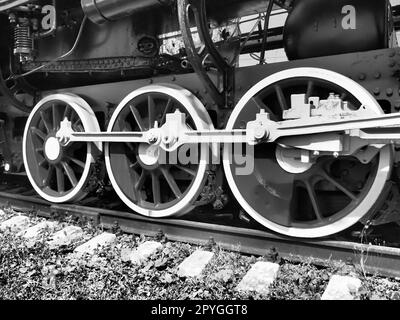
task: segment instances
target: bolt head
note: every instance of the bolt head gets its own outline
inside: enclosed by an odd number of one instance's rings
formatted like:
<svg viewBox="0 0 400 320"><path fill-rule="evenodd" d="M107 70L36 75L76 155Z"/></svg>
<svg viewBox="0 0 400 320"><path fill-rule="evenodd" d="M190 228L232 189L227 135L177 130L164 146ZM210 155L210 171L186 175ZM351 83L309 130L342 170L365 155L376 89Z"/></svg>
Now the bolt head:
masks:
<svg viewBox="0 0 400 320"><path fill-rule="evenodd" d="M380 93L380 88L377 87L373 89L373 93L376 95L379 95Z"/></svg>
<svg viewBox="0 0 400 320"><path fill-rule="evenodd" d="M158 137L152 132L150 134L149 132L148 142L151 144L153 144L157 142L158 141Z"/></svg>
<svg viewBox="0 0 400 320"><path fill-rule="evenodd" d="M263 139L266 135L266 131L264 127L262 126L257 126L254 131L254 137L257 139Z"/></svg>
<svg viewBox="0 0 400 320"><path fill-rule="evenodd" d="M378 79L381 77L381 73L380 72L376 72L374 75L375 78Z"/></svg>

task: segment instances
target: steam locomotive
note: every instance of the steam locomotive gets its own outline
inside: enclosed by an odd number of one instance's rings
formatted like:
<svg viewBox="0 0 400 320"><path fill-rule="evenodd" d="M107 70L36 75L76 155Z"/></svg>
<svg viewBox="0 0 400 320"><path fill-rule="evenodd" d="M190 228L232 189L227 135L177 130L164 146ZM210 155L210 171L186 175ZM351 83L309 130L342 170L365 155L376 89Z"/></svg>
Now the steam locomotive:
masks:
<svg viewBox="0 0 400 320"><path fill-rule="evenodd" d="M122 202L136 213L156 219L183 216L202 206L211 206L216 211L233 202L263 227L288 237L317 238L339 233L358 223L383 224L400 220L399 205L399 167L400 55L395 34L395 10L387 0L268 0L67 0L0 0L0 129L3 141L1 146L8 173L26 174L35 191L43 198L53 203L68 203L82 200L92 191L88 186L96 167L103 158L110 183ZM268 63L268 51L283 48L289 61ZM270 27L271 19L278 13L286 17L284 26ZM244 55L254 58L254 66L240 67Z"/></svg>

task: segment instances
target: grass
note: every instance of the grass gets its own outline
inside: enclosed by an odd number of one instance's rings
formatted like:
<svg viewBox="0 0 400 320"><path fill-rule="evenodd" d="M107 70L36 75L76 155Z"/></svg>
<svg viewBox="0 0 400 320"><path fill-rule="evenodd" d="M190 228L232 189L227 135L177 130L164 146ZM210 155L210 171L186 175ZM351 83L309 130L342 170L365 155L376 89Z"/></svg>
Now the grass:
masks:
<svg viewBox="0 0 400 320"><path fill-rule="evenodd" d="M163 249L140 267L123 261L120 251L125 248L133 249L139 244L149 239L143 236L119 234L116 242L93 257L76 258L72 253L75 246L104 231L100 228L87 223L82 226L87 236L78 243L51 251L46 242L49 235L45 235L32 247L17 235L9 233L0 233L0 299L31 299L35 300L60 299L131 299L135 300L148 299L202 299L223 300L246 299L274 299L315 300L321 297L332 274L356 275L364 282L357 299L400 299L400 282L375 276L364 277L362 271L345 263L332 263L323 268L315 266L311 259L300 263L291 263L280 258L278 252L274 251L271 255L271 250L263 257L246 256L235 252L226 251L211 243L206 249L214 251L214 257L200 278L192 279L179 278L174 271L184 258L201 247L182 243L170 242L162 236ZM271 260L281 265L278 275L268 294L264 295L237 292L235 288L246 273L256 261ZM60 223L60 228L72 222L68 220ZM41 219L32 216L37 222Z"/></svg>

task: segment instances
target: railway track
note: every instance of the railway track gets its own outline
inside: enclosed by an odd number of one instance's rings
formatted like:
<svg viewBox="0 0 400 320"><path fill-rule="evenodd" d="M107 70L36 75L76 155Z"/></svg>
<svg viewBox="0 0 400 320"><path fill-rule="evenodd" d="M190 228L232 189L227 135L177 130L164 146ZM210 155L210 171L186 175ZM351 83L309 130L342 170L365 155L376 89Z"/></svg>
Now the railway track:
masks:
<svg viewBox="0 0 400 320"><path fill-rule="evenodd" d="M283 259L295 262L311 258L316 265L325 265L335 261L340 261L353 264L357 267L362 268L367 273L390 277L400 277L400 248L360 243L333 239L321 240L296 240L282 237L269 232L241 227L213 224L195 221L171 219L156 220L137 215L130 212L100 208L90 205L60 205L52 204L39 198L29 189L22 187L13 187L7 190L2 186L0 194L0 206L12 209L21 212L32 212L43 218L70 216L78 220L91 221L95 224L101 224L108 230L118 225L123 232L148 236L154 236L161 233L166 236L169 240L201 245L210 242L215 242L222 248L247 254L262 256L275 249ZM95 198L90 200L95 203ZM90 203L89 199L84 203Z"/></svg>

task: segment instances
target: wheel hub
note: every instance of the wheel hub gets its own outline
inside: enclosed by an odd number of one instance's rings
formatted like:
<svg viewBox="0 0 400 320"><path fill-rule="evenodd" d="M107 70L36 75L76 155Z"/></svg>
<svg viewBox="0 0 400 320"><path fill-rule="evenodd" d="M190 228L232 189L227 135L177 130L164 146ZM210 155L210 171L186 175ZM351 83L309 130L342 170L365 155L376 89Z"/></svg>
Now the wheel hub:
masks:
<svg viewBox="0 0 400 320"><path fill-rule="evenodd" d="M301 150L279 146L276 149L276 159L278 163L282 169L289 173L296 174L303 173L309 170L313 165L307 153L301 152Z"/></svg>
<svg viewBox="0 0 400 320"><path fill-rule="evenodd" d="M45 143L44 149L46 157L51 161L56 161L60 156L62 151L61 146L58 139L55 137L52 136L48 138Z"/></svg>
<svg viewBox="0 0 400 320"><path fill-rule="evenodd" d="M138 151L138 159L143 167L152 167L157 166L159 159L160 155L160 151L158 146L156 145L140 144Z"/></svg>

